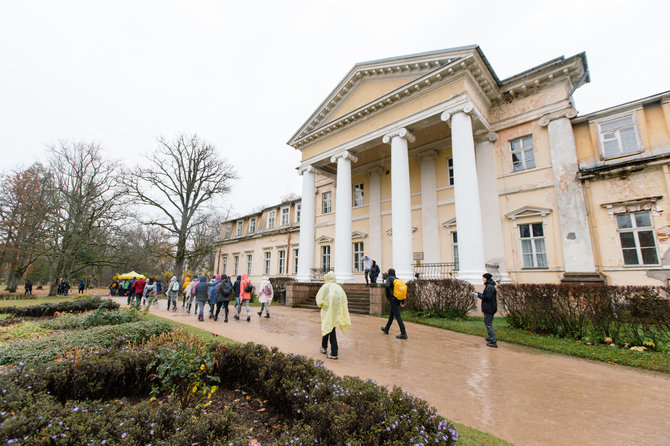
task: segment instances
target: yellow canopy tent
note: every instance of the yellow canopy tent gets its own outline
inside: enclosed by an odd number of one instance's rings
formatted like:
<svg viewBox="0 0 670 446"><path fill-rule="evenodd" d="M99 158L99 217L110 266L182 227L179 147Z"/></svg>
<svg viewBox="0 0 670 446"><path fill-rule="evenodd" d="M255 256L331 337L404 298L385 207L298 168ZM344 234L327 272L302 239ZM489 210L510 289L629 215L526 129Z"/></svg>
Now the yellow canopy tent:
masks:
<svg viewBox="0 0 670 446"><path fill-rule="evenodd" d="M118 274L117 277L119 279L126 280L135 278L139 278L146 279L146 276L145 276L134 271L133 271L126 273L122 274Z"/></svg>

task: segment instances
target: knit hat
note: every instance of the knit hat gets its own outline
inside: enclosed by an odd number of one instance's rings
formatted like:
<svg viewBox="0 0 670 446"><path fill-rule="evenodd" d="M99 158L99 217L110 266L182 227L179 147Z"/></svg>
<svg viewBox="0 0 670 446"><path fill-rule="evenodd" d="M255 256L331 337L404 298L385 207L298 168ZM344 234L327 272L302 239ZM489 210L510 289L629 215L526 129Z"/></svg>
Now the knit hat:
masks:
<svg viewBox="0 0 670 446"><path fill-rule="evenodd" d="M492 274L488 273L486 273L481 276L485 278L485 279L490 280L492 279Z"/></svg>

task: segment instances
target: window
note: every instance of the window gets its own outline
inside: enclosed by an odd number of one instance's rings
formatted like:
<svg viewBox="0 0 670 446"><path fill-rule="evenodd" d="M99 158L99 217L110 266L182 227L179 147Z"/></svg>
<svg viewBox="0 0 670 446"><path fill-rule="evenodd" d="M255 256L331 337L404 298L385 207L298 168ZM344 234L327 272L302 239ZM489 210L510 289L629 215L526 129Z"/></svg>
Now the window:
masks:
<svg viewBox="0 0 670 446"><path fill-rule="evenodd" d="M329 244L321 247L321 258L322 272L326 272L330 271L330 248Z"/></svg>
<svg viewBox="0 0 670 446"><path fill-rule="evenodd" d="M603 157L607 158L614 157L636 152L640 150L634 115L629 115L598 123L599 131L599 135Z"/></svg>
<svg viewBox="0 0 670 446"><path fill-rule="evenodd" d="M271 252L267 251L269 252L265 252L264 269L264 274L268 275L270 274L271 256Z"/></svg>
<svg viewBox="0 0 670 446"><path fill-rule="evenodd" d="M364 185L365 184L361 183L353 186L353 207L356 207L364 205Z"/></svg>
<svg viewBox="0 0 670 446"><path fill-rule="evenodd" d="M281 226L285 226L289 224L290 219L289 218L289 212L290 208L288 206L286 207L281 208Z"/></svg>
<svg viewBox="0 0 670 446"><path fill-rule="evenodd" d="M542 223L535 223L533 224L527 224L519 225L521 245L522 246L523 268L547 268L547 261L545 243Z"/></svg>
<svg viewBox="0 0 670 446"><path fill-rule="evenodd" d="M449 158L447 159L448 179L448 185L453 187L454 183L454 175L453 158Z"/></svg>
<svg viewBox="0 0 670 446"><path fill-rule="evenodd" d="M364 271L364 266L361 260L363 256L363 251L364 249L363 242L353 242L353 263L355 272L359 272Z"/></svg>
<svg viewBox="0 0 670 446"><path fill-rule="evenodd" d="M296 204L295 219L295 223L300 223L301 211L301 203L297 203L299 204Z"/></svg>
<svg viewBox="0 0 670 446"><path fill-rule="evenodd" d="M232 225L231 223L227 223L225 227L225 233L224 238L229 238L231 234Z"/></svg>
<svg viewBox="0 0 670 446"><path fill-rule="evenodd" d="M249 225L248 232L250 233L254 233L256 229L256 217L252 217L249 221Z"/></svg>
<svg viewBox="0 0 670 446"><path fill-rule="evenodd" d="M237 236L241 236L242 235L243 225L243 220L239 220L241 221L237 221L237 230L236 234Z"/></svg>
<svg viewBox="0 0 670 446"><path fill-rule="evenodd" d="M276 212L276 210L272 210L268 212L267 223L267 227L270 228L274 228L275 224Z"/></svg>
<svg viewBox="0 0 670 446"><path fill-rule="evenodd" d="M325 214L330 213L332 210L331 202L332 200L332 192L324 192L322 195L322 213Z"/></svg>
<svg viewBox="0 0 670 446"><path fill-rule="evenodd" d="M234 275L236 276L238 275L239 263L239 256L234 256Z"/></svg>
<svg viewBox="0 0 670 446"><path fill-rule="evenodd" d="M286 251L284 250L279 250L278 253L278 274L285 274L286 258Z"/></svg>
<svg viewBox="0 0 670 446"><path fill-rule="evenodd" d="M513 171L515 172L530 169L535 167L535 163L532 134L519 138L510 141L513 165Z"/></svg>
<svg viewBox="0 0 670 446"><path fill-rule="evenodd" d="M227 257L223 257L222 262L222 274L226 274L227 272Z"/></svg>
<svg viewBox="0 0 670 446"><path fill-rule="evenodd" d="M298 259L299 249L294 249L293 252L294 271L294 274L297 274L298 270Z"/></svg>
<svg viewBox="0 0 670 446"><path fill-rule="evenodd" d="M648 211L620 214L616 216L619 235L622 250L624 265L655 265L659 263L651 216Z"/></svg>
<svg viewBox="0 0 670 446"><path fill-rule="evenodd" d="M450 235L452 235L452 245L453 253L454 269L457 270L459 269L459 260L458 245L458 241L457 232L454 232Z"/></svg>
<svg viewBox="0 0 670 446"><path fill-rule="evenodd" d="M247 256L247 275L251 276L252 272L252 256L253 255L249 254Z"/></svg>

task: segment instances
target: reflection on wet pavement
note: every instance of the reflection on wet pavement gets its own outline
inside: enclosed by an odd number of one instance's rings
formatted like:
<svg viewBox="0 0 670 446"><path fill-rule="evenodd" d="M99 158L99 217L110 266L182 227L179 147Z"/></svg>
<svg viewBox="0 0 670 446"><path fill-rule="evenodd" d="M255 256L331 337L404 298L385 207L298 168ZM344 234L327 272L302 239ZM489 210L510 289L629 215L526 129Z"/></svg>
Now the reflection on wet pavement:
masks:
<svg viewBox="0 0 670 446"><path fill-rule="evenodd" d="M277 347L281 350L325 360L327 367L340 375L355 375L385 385L397 385L409 392L425 399L445 417L477 428L519 445L670 445L670 376L660 373L646 372L626 367L593 362L544 352L501 342L498 349L487 348L481 338L406 322L409 340L396 340L397 326L393 326L388 337L379 331L382 319L351 314L352 328L345 335L338 331L339 361L328 361L320 352L320 320L318 312L273 306L270 319L261 318L252 310L252 322L231 320L228 324L209 320L201 323L180 309L175 313L156 308L151 312L169 319L199 327L241 342L253 342Z"/></svg>

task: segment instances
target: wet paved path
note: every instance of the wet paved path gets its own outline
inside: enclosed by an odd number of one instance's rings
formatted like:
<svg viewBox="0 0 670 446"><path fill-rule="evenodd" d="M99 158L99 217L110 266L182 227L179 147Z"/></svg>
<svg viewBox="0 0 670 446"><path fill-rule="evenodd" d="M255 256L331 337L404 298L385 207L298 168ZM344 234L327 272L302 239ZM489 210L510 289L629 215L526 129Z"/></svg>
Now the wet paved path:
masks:
<svg viewBox="0 0 670 446"><path fill-rule="evenodd" d="M271 307L271 319L259 318L252 307L252 321L230 319L229 323L210 320L201 323L180 308L175 312L164 311L165 300L160 302L161 308L155 307L150 312L175 321L192 325L241 342L253 342L277 347L282 351L305 355L324 360L327 367L340 375L354 375L366 379L371 378L382 385L398 385L407 391L425 399L445 417L492 434L519 445L670 445L670 376L548 353L501 342L498 349L487 348L482 338L407 322L408 341L395 339L398 329L395 322L388 337L382 334L379 327L385 322L379 318L351 314L352 328L344 335L338 331L339 361L327 360L320 352L320 318L318 312L277 306Z"/></svg>

